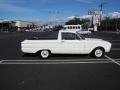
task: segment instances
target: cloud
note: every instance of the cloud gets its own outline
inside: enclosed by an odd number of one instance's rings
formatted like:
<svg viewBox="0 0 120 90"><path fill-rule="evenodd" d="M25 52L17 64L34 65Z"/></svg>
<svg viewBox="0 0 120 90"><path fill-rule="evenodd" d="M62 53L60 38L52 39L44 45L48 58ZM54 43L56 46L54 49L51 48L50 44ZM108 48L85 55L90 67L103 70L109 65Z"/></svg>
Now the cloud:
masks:
<svg viewBox="0 0 120 90"><path fill-rule="evenodd" d="M87 4L92 3L95 1L93 0L75 0L82 3L89 3Z"/></svg>
<svg viewBox="0 0 120 90"><path fill-rule="evenodd" d="M62 23L64 25L65 22L69 20L74 19L76 16L72 15L74 16L70 16L65 18L66 17L62 18L50 19L43 23L49 23L47 22L51 23L54 23L55 22L59 24L60 23ZM104 18L107 17L107 16L111 18L120 18L120 12L110 12L112 13L104 14L103 13L102 19L106 19ZM90 15L80 15L82 16L78 16L76 17L82 19L87 19L92 20L92 16Z"/></svg>
<svg viewBox="0 0 120 90"><path fill-rule="evenodd" d="M120 18L120 12L111 12L113 13L109 13L108 16L111 18Z"/></svg>
<svg viewBox="0 0 120 90"><path fill-rule="evenodd" d="M107 17L111 18L109 19L120 18L120 12L111 12L107 14L103 14L102 19L105 19Z"/></svg>
<svg viewBox="0 0 120 90"><path fill-rule="evenodd" d="M18 6L20 3L24 3L24 1L22 0L17 1L19 0L0 0L0 9L6 11L18 13L30 12L34 12L35 10L28 8L20 6Z"/></svg>
<svg viewBox="0 0 120 90"><path fill-rule="evenodd" d="M91 15L82 15L84 16L79 16L80 19L91 19Z"/></svg>
<svg viewBox="0 0 120 90"><path fill-rule="evenodd" d="M85 19L91 19L91 15L83 15L81 16L77 16L78 17L76 18ZM70 20L75 18L76 16L71 16L67 17L67 20Z"/></svg>
<svg viewBox="0 0 120 90"><path fill-rule="evenodd" d="M67 20L73 19L77 16L70 16L66 18L69 19Z"/></svg>
<svg viewBox="0 0 120 90"><path fill-rule="evenodd" d="M116 18L120 18L120 12L110 12L112 13L104 14L102 15L102 19L105 19L106 17L110 17L111 19ZM90 19L90 21L92 17L90 16L92 15L83 15L81 16L77 16L77 18L84 19ZM74 19L76 16L71 16L67 17L66 21L67 20Z"/></svg>
<svg viewBox="0 0 120 90"><path fill-rule="evenodd" d="M106 19L104 18L108 17L112 19L115 18L120 18L120 12L109 12L111 13L104 14L102 15L102 19ZM77 18L86 19L91 19L91 15L82 15L84 16L80 16Z"/></svg>

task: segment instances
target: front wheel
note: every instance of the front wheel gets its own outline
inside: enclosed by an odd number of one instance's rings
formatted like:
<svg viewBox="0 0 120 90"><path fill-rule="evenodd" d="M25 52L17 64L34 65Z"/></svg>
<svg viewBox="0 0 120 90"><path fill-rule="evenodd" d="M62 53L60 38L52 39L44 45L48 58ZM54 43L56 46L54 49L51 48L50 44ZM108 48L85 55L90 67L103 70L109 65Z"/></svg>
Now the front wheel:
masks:
<svg viewBox="0 0 120 90"><path fill-rule="evenodd" d="M100 48L96 48L93 52L94 53L92 53L94 57L99 58L103 57L104 55L104 49Z"/></svg>
<svg viewBox="0 0 120 90"><path fill-rule="evenodd" d="M40 56L45 59L49 57L50 55L50 51L46 50L42 50L40 53Z"/></svg>

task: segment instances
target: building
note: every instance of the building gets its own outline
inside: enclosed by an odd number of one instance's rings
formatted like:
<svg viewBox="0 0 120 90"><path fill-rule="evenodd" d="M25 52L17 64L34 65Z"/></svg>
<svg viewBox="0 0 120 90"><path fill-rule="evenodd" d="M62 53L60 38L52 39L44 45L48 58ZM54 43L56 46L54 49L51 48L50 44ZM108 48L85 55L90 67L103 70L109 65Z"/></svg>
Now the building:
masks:
<svg viewBox="0 0 120 90"><path fill-rule="evenodd" d="M46 24L40 26L40 30L44 31L48 31L53 29L54 27L50 25Z"/></svg>
<svg viewBox="0 0 120 90"><path fill-rule="evenodd" d="M38 28L38 27L37 23L28 21L16 20L17 21L7 20L0 19L0 32L12 32L10 31L14 32L16 31L20 32L18 31L23 32L29 30L34 30Z"/></svg>
<svg viewBox="0 0 120 90"><path fill-rule="evenodd" d="M16 31L16 28L15 23L17 22L13 21L5 20L1 19L0 22L0 32L7 32L12 31L10 32Z"/></svg>
<svg viewBox="0 0 120 90"><path fill-rule="evenodd" d="M33 29L37 28L37 24L33 22L28 21L16 20L18 21L14 21L16 22L15 26L17 27L17 31L24 31Z"/></svg>

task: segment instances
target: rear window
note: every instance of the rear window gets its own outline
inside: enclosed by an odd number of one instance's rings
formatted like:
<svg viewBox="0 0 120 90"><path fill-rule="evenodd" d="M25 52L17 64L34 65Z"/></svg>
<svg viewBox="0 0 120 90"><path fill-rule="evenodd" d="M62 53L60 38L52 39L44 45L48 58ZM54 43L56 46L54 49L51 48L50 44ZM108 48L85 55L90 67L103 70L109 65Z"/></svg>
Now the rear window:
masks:
<svg viewBox="0 0 120 90"><path fill-rule="evenodd" d="M72 33L62 33L62 40L77 40L75 39L79 40L80 39L76 34Z"/></svg>

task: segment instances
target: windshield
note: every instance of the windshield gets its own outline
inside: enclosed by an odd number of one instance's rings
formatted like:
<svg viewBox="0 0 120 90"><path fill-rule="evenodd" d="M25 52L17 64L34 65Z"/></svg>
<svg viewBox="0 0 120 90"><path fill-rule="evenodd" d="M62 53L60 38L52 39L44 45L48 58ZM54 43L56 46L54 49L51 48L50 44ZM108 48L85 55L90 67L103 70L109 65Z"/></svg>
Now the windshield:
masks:
<svg viewBox="0 0 120 90"><path fill-rule="evenodd" d="M79 39L83 39L84 41L85 37L84 36L77 32L77 35L81 38Z"/></svg>

